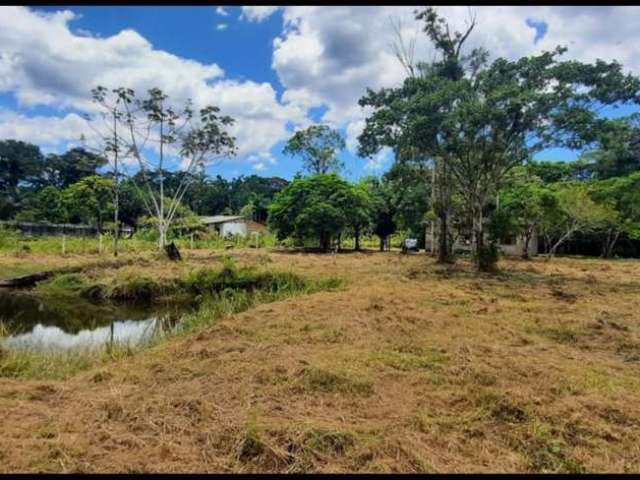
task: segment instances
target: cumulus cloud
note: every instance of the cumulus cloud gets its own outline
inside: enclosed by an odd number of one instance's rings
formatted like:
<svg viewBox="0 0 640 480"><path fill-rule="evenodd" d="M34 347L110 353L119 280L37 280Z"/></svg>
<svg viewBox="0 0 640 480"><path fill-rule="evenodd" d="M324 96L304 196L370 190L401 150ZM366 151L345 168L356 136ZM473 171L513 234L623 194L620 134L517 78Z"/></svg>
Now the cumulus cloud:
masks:
<svg viewBox="0 0 640 480"><path fill-rule="evenodd" d="M229 13L224 7L220 6L218 8L217 6L215 11L217 15L224 16L228 16L229 14Z"/></svg>
<svg viewBox="0 0 640 480"><path fill-rule="evenodd" d="M385 147L372 157L368 158L364 168L367 171L371 173L379 173L388 168L390 164L393 157L393 153L391 149L387 147Z"/></svg>
<svg viewBox="0 0 640 480"><path fill-rule="evenodd" d="M221 31L225 30L228 26L229 25L224 23L220 23L216 25L216 30Z"/></svg>
<svg viewBox="0 0 640 480"><path fill-rule="evenodd" d="M275 6L243 6L242 9L241 18L249 21L258 23L264 21L277 11L281 7Z"/></svg>
<svg viewBox="0 0 640 480"><path fill-rule="evenodd" d="M390 20L400 21L402 35L407 39L417 34L416 59L430 61L435 53L414 19L414 7L356 6L315 7L311 6L244 6L240 17L249 22L263 22L280 9L283 21L281 33L273 40L272 65L284 90L280 97L273 85L264 82L229 80L218 64L190 60L156 48L135 30L126 29L105 38L70 29L76 14L67 10L50 13L41 13L25 7L1 7L0 12L0 93L13 92L21 107L44 105L60 109L60 117L28 117L5 111L0 113L0 135L36 139L48 142L79 136L81 118L76 113L93 111L88 92L96 84L132 87L139 93L157 85L179 104L192 97L196 106L214 104L238 120L231 131L238 137L239 153L257 169L265 168L271 163L260 155L287 138L294 129L309 125L309 109L324 107L322 121L345 129L349 152L357 152L357 137L362 130L366 113L356 103L369 87L374 89L398 85L406 75L390 48L395 36ZM574 7L537 6L533 7L486 6L471 8L477 18L477 26L470 38L468 47L484 46L496 57L516 58L563 45L570 47L566 57L586 61L618 59L629 70L640 73L640 56L635 55L633 42L627 40L635 37L640 13L639 7L615 6ZM469 21L469 8L464 6L444 6L437 9L459 30ZM372 170L385 163L383 156L368 165ZM229 10L218 6L217 15L228 16Z"/></svg>
<svg viewBox="0 0 640 480"><path fill-rule="evenodd" d="M66 10L51 14L36 11L23 7L1 7L0 12L0 93L13 92L21 107L44 105L59 109L60 116L30 118L13 113L12 122L3 121L0 130L1 137L17 136L34 141L52 142L57 138L63 141L71 136L77 138L83 130L81 117L75 113L95 111L90 96L90 89L99 84L111 88L122 86L130 87L140 94L153 87L160 87L177 106L192 98L196 108L211 104L219 106L223 112L237 119L231 131L238 138L239 156L268 150L276 143L285 139L290 125L306 121L304 109L297 105L280 103L272 84L224 79L224 70L215 63L205 64L178 56L156 48L136 31L127 29L106 38L92 37L75 33L69 27L75 17L74 13ZM11 113L4 112L5 119ZM46 128L40 127L46 121Z"/></svg>
<svg viewBox="0 0 640 480"><path fill-rule="evenodd" d="M356 103L368 87L375 89L398 85L405 75L391 48L395 35L390 21L400 22L402 33L406 40L417 35L415 59L430 61L435 53L414 19L415 7L349 6L329 7L291 6L284 9L282 33L274 40L273 66L286 90L282 99L305 108L323 106L328 107L323 119L346 128L348 148L355 153L357 136L362 129L365 113ZM627 39L635 37L637 24L640 19L640 8L634 7L511 6L485 7L445 6L437 9L458 30L464 29L473 13L476 17L477 25L468 42L468 49L483 45L494 57L503 56L511 59L564 45L570 48L565 57L588 61L617 59L630 70L640 74L640 57L634 54L634 44Z"/></svg>
<svg viewBox="0 0 640 480"><path fill-rule="evenodd" d="M267 166L274 165L277 163L275 159L270 152L260 152L260 153L248 156L247 160L252 166L254 170L259 172L264 170L269 167Z"/></svg>
<svg viewBox="0 0 640 480"><path fill-rule="evenodd" d="M36 116L28 116L0 108L0 138L9 138L44 145L51 148L60 146L69 142L79 142L82 135L92 136L93 132L88 125L85 119L74 113L70 113L62 117Z"/></svg>

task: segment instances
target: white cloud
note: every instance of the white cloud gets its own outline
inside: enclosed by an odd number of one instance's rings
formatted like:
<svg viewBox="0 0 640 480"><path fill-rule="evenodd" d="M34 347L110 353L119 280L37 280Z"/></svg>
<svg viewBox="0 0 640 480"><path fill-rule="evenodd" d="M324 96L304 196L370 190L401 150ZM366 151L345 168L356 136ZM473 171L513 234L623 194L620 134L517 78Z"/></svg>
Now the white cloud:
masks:
<svg viewBox="0 0 640 480"><path fill-rule="evenodd" d="M81 135L92 136L93 132L88 125L86 120L73 112L61 117L34 116L30 117L6 110L0 109L0 138L8 138L54 147L71 142L79 143Z"/></svg>
<svg viewBox="0 0 640 480"><path fill-rule="evenodd" d="M394 37L389 18L401 18L404 36L418 35L416 58L430 60L434 52L413 18L415 7L355 6L308 7L244 6L240 17L250 22L263 22L281 8L283 16L282 32L273 42L272 66L285 90L280 99L270 83L227 79L220 65L187 59L156 48L135 30L127 29L105 38L70 28L76 14L67 10L44 14L25 7L0 7L0 93L13 92L21 107L44 105L60 109L60 117L30 117L0 110L0 137L11 136L48 143L78 140L82 119L73 112L92 112L89 90L98 83L108 87L127 86L141 93L157 85L178 102L193 97L196 107L213 103L238 120L231 132L237 136L240 156L246 160L252 154L254 169L266 168L271 163L260 155L288 137L292 130L309 124L308 109L326 106L323 121L346 129L348 150L353 153L357 151L357 138L364 125L365 112L356 103L369 87L374 89L398 85L405 75L390 47ZM477 16L477 26L469 41L469 48L482 45L495 56L517 57L551 49L560 44L570 47L566 57L588 61L617 59L633 72L640 73L640 56L635 54L633 41L640 18L640 7L487 6L472 8ZM468 18L468 6L448 6L437 8L459 30ZM528 17L547 24L547 33L535 44L536 30L527 25ZM374 170L385 163L384 156L371 161L369 168ZM217 15L228 16L228 9L217 7Z"/></svg>
<svg viewBox="0 0 640 480"><path fill-rule="evenodd" d="M260 172L264 170L269 166L277 163L275 159L270 152L261 152L257 154L251 155L246 159L252 166L253 170Z"/></svg>
<svg viewBox="0 0 640 480"><path fill-rule="evenodd" d="M228 26L229 25L224 23L220 23L216 25L216 30L221 31L225 30Z"/></svg>
<svg viewBox="0 0 640 480"><path fill-rule="evenodd" d="M373 173L378 173L386 169L389 165L393 157L393 152L389 147L384 147L380 152L369 158L368 158L364 168L367 171Z"/></svg>
<svg viewBox="0 0 640 480"><path fill-rule="evenodd" d="M56 139L78 138L82 129L80 116L64 116L66 108L74 112L93 112L95 107L90 100L90 89L99 84L111 88L122 86L133 88L140 96L155 85L166 92L177 105L192 97L196 108L211 104L219 106L224 114L232 115L237 121L231 130L237 137L240 156L268 150L276 143L288 137L287 125L306 121L305 111L297 105L280 103L272 86L268 83L224 79L224 71L215 63L205 64L156 49L144 37L132 30L124 30L112 36L104 38L81 36L71 32L69 24L76 17L69 11L46 14L23 7L0 7L0 93L13 92L22 108L43 105L59 109L62 117L30 117L14 115L15 125L4 122L0 127L0 137L17 136L34 141L52 142ZM40 126L46 121L46 128Z"/></svg>
<svg viewBox="0 0 640 480"><path fill-rule="evenodd" d="M291 6L284 9L282 33L274 40L273 66L286 90L282 98L305 109L322 105L328 107L323 119L347 128L347 145L353 153L357 147L357 136L362 130L364 113L357 104L358 99L365 94L367 86L374 89L398 85L406 75L392 52L391 44L395 38L390 19L401 19L403 36L407 39L417 34L416 59L432 60L434 51L414 19L414 7L344 6L332 7ZM617 59L630 70L640 73L640 58L631 39L636 37L640 13L640 7L569 7L478 6L471 8L477 18L477 26L469 38L468 47L485 46L493 55L514 58L553 49L558 44L570 47L565 57L591 61L601 58L609 61ZM460 31L469 19L469 7L461 6L436 7L439 12ZM535 43L536 30L526 24L529 17L547 24L547 33Z"/></svg>
<svg viewBox="0 0 640 480"><path fill-rule="evenodd" d="M267 19L281 7L275 6L243 6L241 16L240 18L245 19L251 22L261 22Z"/></svg>

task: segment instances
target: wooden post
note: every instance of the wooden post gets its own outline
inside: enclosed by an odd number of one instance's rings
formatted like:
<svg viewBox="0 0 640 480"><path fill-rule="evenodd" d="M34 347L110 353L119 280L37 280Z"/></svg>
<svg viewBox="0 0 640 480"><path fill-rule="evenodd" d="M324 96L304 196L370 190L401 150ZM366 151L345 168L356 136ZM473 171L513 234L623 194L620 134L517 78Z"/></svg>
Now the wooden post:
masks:
<svg viewBox="0 0 640 480"><path fill-rule="evenodd" d="M195 234L191 233L190 238L190 247L192 251L194 248L194 235Z"/></svg>
<svg viewBox="0 0 640 480"><path fill-rule="evenodd" d="M61 250L63 257L66 253L66 235L63 235L62 238Z"/></svg>

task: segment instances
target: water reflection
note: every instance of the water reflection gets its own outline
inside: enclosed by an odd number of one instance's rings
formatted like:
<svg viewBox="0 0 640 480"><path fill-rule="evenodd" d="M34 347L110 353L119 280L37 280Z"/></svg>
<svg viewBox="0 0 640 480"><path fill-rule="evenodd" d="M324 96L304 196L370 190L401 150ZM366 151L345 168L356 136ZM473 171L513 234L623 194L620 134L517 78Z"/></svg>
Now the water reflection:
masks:
<svg viewBox="0 0 640 480"><path fill-rule="evenodd" d="M2 345L11 348L25 348L42 350L47 349L70 349L93 348L110 344L138 345L152 338L157 331L158 321L155 317L147 320L139 321L129 320L114 322L108 327L102 327L91 330L81 330L76 333L68 333L56 326L46 326L38 323L30 332L7 337L1 341Z"/></svg>
<svg viewBox="0 0 640 480"><path fill-rule="evenodd" d="M0 345L9 348L32 349L90 349L111 344L138 345L149 340L159 333L164 333L173 328L182 316L192 308L186 305L132 306L97 305L84 301L57 301L53 303L29 294L5 291L0 293L0 320L11 334L0 339Z"/></svg>

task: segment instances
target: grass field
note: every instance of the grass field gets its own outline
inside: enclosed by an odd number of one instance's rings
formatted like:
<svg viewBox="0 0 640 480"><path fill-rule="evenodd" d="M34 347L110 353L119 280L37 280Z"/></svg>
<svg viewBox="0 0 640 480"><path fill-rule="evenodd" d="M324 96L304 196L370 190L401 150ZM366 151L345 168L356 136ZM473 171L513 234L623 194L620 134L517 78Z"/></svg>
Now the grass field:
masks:
<svg viewBox="0 0 640 480"><path fill-rule="evenodd" d="M220 318L210 326L159 343L150 348L93 367L61 380L0 379L0 411L2 415L0 471L103 472L351 472L636 472L640 470L640 282L638 261L568 258L500 261L500 275L477 275L464 259L451 267L440 267L425 255L374 252L325 255L236 248L228 253L240 265L257 265L314 279L337 277L344 281L342 288L288 298ZM187 251L183 264L160 264L151 256L123 257L124 267L85 271L106 282L133 273L166 279L218 261L221 252ZM34 263L51 265L94 262L98 256L40 257L36 260L28 256L13 259L13 268Z"/></svg>

